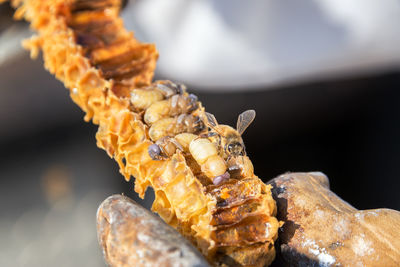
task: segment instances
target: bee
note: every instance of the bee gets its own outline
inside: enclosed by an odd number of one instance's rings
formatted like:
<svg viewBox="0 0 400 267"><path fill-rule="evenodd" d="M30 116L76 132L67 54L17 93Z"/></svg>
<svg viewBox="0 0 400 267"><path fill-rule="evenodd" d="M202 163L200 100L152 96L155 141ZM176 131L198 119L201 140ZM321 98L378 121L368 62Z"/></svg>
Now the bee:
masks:
<svg viewBox="0 0 400 267"><path fill-rule="evenodd" d="M220 152L224 159L228 160L232 157L244 156L246 155L245 146L242 137L241 137L244 132L253 121L256 114L254 110L247 110L239 115L237 123L236 130L228 125L219 125L214 115L210 114L212 113L205 112L207 119L207 124L211 129L207 135L209 138L215 139L214 142L217 146L219 148Z"/></svg>
<svg viewBox="0 0 400 267"><path fill-rule="evenodd" d="M137 89L133 89L130 94L130 101L134 109L139 111L146 110L153 104L157 103L165 99L174 98L174 100L171 99L169 104L171 105L175 104L175 106L182 106L182 100L179 100L179 96L183 95L186 91L186 87L181 84L176 84L169 81L157 81L157 82L145 88ZM193 104L197 101L197 97L189 95L191 101L187 101Z"/></svg>
<svg viewBox="0 0 400 267"><path fill-rule="evenodd" d="M168 136L160 139L155 143L149 146L148 149L149 156L154 160L161 160L166 159L170 157L175 154L177 149L178 150L183 151L184 150L182 146L175 138Z"/></svg>
<svg viewBox="0 0 400 267"><path fill-rule="evenodd" d="M198 133L204 129L204 125L201 119L197 116L190 114L182 114L175 117L169 117L163 118L159 120L152 124L149 130L149 135L150 139L154 142L164 137L169 136L174 136L181 133Z"/></svg>
<svg viewBox="0 0 400 267"><path fill-rule="evenodd" d="M253 121L255 117L256 113L254 110L248 110L238 115L236 130L228 125L220 125L213 114L205 112L207 120L207 125L211 130L206 135L211 139L218 149L220 154L228 163L228 170L233 173L239 171L239 172L243 178L252 173L253 167L251 162L246 155L245 145L241 136Z"/></svg>
<svg viewBox="0 0 400 267"><path fill-rule="evenodd" d="M144 120L146 124L151 125L157 121L165 117L174 116L181 114L186 114L190 113L198 108L198 102L197 104L198 99L196 95L192 94L186 95L182 95L176 94L171 97L165 100L160 101L152 103L146 110L144 116Z"/></svg>
<svg viewBox="0 0 400 267"><path fill-rule="evenodd" d="M161 80L163 81L158 81L154 83L156 89L161 92L164 96L165 98L169 98L175 95L183 95L186 91L186 86L182 84L178 83L174 83L168 80Z"/></svg>

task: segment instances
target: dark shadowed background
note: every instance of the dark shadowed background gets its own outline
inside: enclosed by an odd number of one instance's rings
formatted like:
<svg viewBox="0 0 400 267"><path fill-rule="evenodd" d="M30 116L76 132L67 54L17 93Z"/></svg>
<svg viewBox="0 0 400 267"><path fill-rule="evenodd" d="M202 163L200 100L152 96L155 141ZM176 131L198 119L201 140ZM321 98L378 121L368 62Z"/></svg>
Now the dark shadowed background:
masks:
<svg viewBox="0 0 400 267"><path fill-rule="evenodd" d="M381 27L370 29L370 36L382 37L382 48L378 40L373 46L363 42L359 51L350 41L346 47L343 40L359 34L341 25L341 32L334 26L332 36L325 32L320 34L318 22L326 13L316 13L316 7L327 9L329 5L314 1L314 5L304 7L295 13L297 23L305 22L298 28L285 22L278 14L274 14L278 26L294 31L290 44L285 43L281 51L278 43L266 44L247 31L252 24L242 27L235 24L240 18L235 10L221 9L220 4L198 7L200 11L214 10L223 17L225 28L218 26L221 20L206 20L216 23L218 29L209 35L212 41L196 37L202 28L196 24L196 17L185 16L179 28L184 29L185 22L198 30L189 34L182 29L171 38L156 38L169 29L145 28L129 16L148 7L137 5L131 1L124 13L130 28L138 27L138 33L144 40L155 41L160 49L161 61L156 78L172 78L185 81L190 91L197 94L209 112L214 113L220 123L235 125L238 114L249 108L257 110L256 120L244 135L247 151L255 167L256 174L265 181L287 171L321 171L328 175L333 191L358 209L387 208L400 210L400 198L398 191L400 184L400 70L399 66L400 44L390 31L383 35L388 22L383 19ZM95 217L97 206L108 196L115 193L123 193L137 200L132 181L126 183L118 171L117 164L95 145L96 126L83 122L83 113L70 99L62 84L43 69L41 60L31 61L27 52L20 48L19 42L30 34L25 23L11 21L11 9L6 5L0 5L0 152L0 262L0 266L101 266L103 262L96 240ZM246 44L234 48L231 52L240 51L236 60L215 41L220 36L223 45L234 38L256 38L257 46L247 50ZM301 41L309 38L311 43L319 43L318 49L289 50L290 54L285 54L285 47L308 46ZM390 16L380 9L382 19L394 17L392 13L400 14L400 6L386 0L391 10ZM272 31L273 26L268 24L269 32L260 26L263 36L278 38L279 28ZM289 6L271 1L273 10L284 13ZM341 44L333 47L323 41L328 35ZM252 77L250 70L252 62L262 70ZM198 63L210 53L215 57L219 48L221 52L215 59ZM268 63L270 52L279 56L279 65L275 59ZM223 35L227 28L239 29L233 34ZM143 204L150 208L152 192ZM197 42L204 42L205 51L198 48ZM179 45L175 49L168 45L179 40ZM367 10L374 9L371 1L366 4ZM225 65L219 62L225 59L234 63ZM399 15L396 21L388 21L394 25L399 25ZM176 10L192 10L190 5ZM344 9L334 11L339 14L347 14ZM181 78L183 69L188 78ZM320 59L326 54L335 56ZM156 10L150 17L158 16ZM256 60L264 55L265 60ZM303 33L296 32L304 27ZM249 60L256 54L255 61ZM324 69L328 64L332 69Z"/></svg>

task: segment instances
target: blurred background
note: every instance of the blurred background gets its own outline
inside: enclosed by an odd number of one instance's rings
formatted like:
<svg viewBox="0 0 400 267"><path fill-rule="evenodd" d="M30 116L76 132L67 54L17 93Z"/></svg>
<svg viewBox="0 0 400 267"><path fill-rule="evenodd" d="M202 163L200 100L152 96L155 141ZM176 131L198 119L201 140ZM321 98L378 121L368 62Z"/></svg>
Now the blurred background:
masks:
<svg viewBox="0 0 400 267"><path fill-rule="evenodd" d="M400 209L399 185L400 129L400 2L396 0L355 0L338 2L333 0L252 1L228 0L186 1L139 0L129 1L122 13L127 25L140 40L156 43L160 53L156 79L169 79L186 83L191 91L197 94L208 110L216 116L220 123L235 125L238 113L251 108L257 111L256 120L244 135L247 151L254 164L257 176L267 181L284 172L307 171L323 171L330 179L332 190L358 209L387 208ZM0 6L0 177L0 266L104 266L96 238L95 215L98 205L108 196L115 193L123 193L137 200L133 187L133 181L126 183L118 171L117 164L95 145L96 126L83 122L83 113L72 102L63 86L44 70L42 60L30 61L28 52L21 50L20 41L31 35L26 23L12 21L12 10L6 3ZM142 203L145 207L151 207L152 191Z"/></svg>

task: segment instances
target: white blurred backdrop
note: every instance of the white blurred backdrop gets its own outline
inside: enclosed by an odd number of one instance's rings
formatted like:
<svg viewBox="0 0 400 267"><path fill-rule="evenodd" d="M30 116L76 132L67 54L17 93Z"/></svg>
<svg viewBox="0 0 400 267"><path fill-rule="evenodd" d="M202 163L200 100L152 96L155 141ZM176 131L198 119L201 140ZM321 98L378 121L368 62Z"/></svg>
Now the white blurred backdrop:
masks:
<svg viewBox="0 0 400 267"><path fill-rule="evenodd" d="M254 87L285 84L308 80L320 80L334 76L346 76L386 70L400 67L400 1L396 0L251 0L199 0L195 1L179 0L139 0L130 2L123 15L129 28L134 29L138 37L143 40L156 43L161 55L158 64L158 75L185 82L206 89L221 87L232 89L241 89L245 86Z"/></svg>

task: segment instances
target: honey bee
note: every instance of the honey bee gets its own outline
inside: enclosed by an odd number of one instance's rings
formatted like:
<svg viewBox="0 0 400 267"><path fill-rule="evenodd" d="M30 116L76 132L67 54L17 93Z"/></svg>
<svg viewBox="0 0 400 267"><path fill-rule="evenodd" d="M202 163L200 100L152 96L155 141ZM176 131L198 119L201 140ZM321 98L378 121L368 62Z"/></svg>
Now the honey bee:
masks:
<svg viewBox="0 0 400 267"><path fill-rule="evenodd" d="M156 89L163 94L165 98L169 98L175 95L181 95L185 93L186 91L186 86L182 84L176 83L174 83L168 80L164 80L162 81L157 81L155 84L155 89Z"/></svg>
<svg viewBox="0 0 400 267"><path fill-rule="evenodd" d="M237 123L236 130L227 125L219 125L214 115L206 112L207 124L211 129L206 135L210 138L219 150L219 153L223 159L227 161L228 169L230 175L237 178L250 176L253 172L253 165L246 155L245 146L241 136L254 119L256 114L254 110L247 110L239 115Z"/></svg>
<svg viewBox="0 0 400 267"><path fill-rule="evenodd" d="M184 95L175 94L171 97L165 100L160 101L152 103L147 109L144 115L144 120L146 124L151 125L157 121L165 117L174 116L181 114L187 114L197 109L198 105L198 98L194 94Z"/></svg>
<svg viewBox="0 0 400 267"><path fill-rule="evenodd" d="M163 137L148 147L148 153L153 160L164 160L170 158L178 150L190 153L193 158L199 165L203 173L216 185L218 185L230 178L230 174L227 171L227 164L223 158L219 155L215 145L206 138L198 138L200 136L189 133L182 133L175 136L175 138L169 136Z"/></svg>
<svg viewBox="0 0 400 267"><path fill-rule="evenodd" d="M207 125L212 129L207 135L209 138L214 139L214 142L219 149L221 154L224 159L228 160L233 157L244 156L246 155L245 146L242 137L241 137L244 132L253 121L256 114L254 110L247 110L239 115L237 123L236 130L228 125L219 125L214 115L206 112L207 121Z"/></svg>
<svg viewBox="0 0 400 267"><path fill-rule="evenodd" d="M197 133L201 131L204 127L202 120L198 117L191 114L182 114L175 117L169 117L163 118L153 123L149 130L149 136L152 141L156 141L164 137L169 136L174 136L178 134L186 132L189 133Z"/></svg>
<svg viewBox="0 0 400 267"><path fill-rule="evenodd" d="M133 89L130 94L131 94L130 101L134 109L139 111L143 110L147 110L152 105L159 102L166 103L171 106L171 110L175 111L177 108L181 108L183 110L193 110L196 108L191 108L196 105L197 100L196 96L191 94L187 96L182 95L186 92L186 87L181 84L176 84L169 81L157 81L156 83L148 87L140 89ZM163 110L156 107L151 108L156 109L155 112L160 112ZM175 114L179 114L183 112L176 111ZM165 103L161 108L166 107ZM165 102L161 102L166 98ZM154 113L154 111L148 113Z"/></svg>
<svg viewBox="0 0 400 267"><path fill-rule="evenodd" d="M164 137L159 140L155 143L149 146L148 149L149 156L154 160L161 160L166 159L170 157L175 154L177 149L183 151L183 147L181 145L175 138L171 137L167 136L169 137Z"/></svg>

